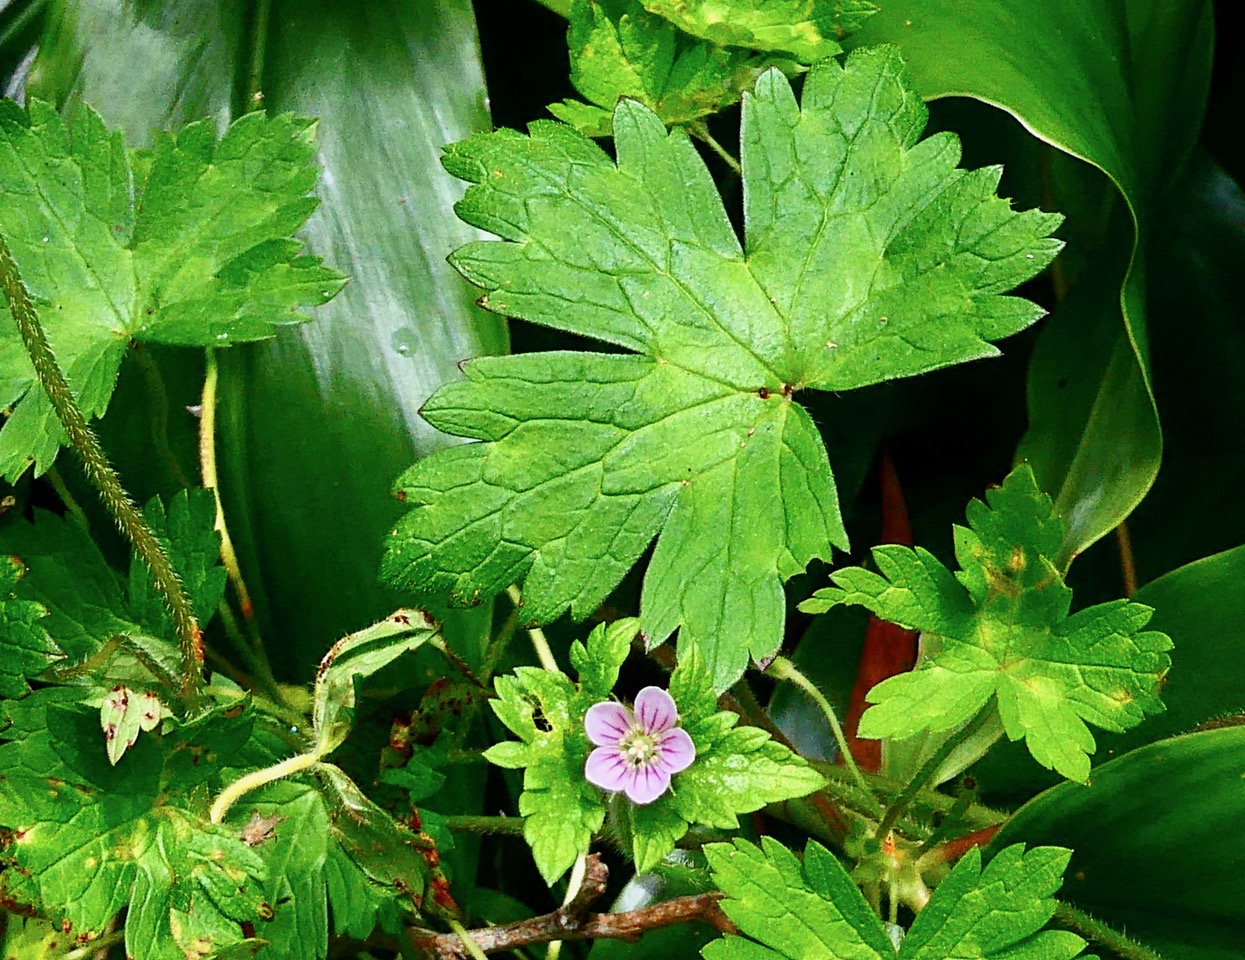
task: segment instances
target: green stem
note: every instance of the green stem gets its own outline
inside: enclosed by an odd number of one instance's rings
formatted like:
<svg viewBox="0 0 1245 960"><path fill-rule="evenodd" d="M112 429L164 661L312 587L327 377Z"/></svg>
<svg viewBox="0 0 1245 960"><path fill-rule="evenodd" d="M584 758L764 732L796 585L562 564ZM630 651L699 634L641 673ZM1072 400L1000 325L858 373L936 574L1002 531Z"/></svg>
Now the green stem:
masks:
<svg viewBox="0 0 1245 960"><path fill-rule="evenodd" d="M204 487L213 494L215 509L215 527L221 538L220 554L228 578L234 589L242 616L251 633L253 655L266 663L266 674L273 675L263 643L254 627L253 604L247 585L243 577L226 520L220 493L216 449L216 422L219 368L215 348L205 350L206 369L200 408L199 454L201 475Z"/></svg>
<svg viewBox="0 0 1245 960"><path fill-rule="evenodd" d="M154 583L168 605L180 642L182 659L181 696L188 701L197 700L203 681L202 631L179 578L163 546L147 525L138 507L126 491L79 407L56 360L5 238L0 234L0 282L38 379L46 392L71 444L81 458L86 476L97 489L106 508L118 523L138 554L151 570Z"/></svg>
<svg viewBox="0 0 1245 960"><path fill-rule="evenodd" d="M57 960L88 960L118 944L124 942L126 934L124 929L111 932L84 945L75 948L61 955Z"/></svg>
<svg viewBox="0 0 1245 960"><path fill-rule="evenodd" d="M785 657L776 656L765 672L769 675L781 680L788 680L808 695L822 711L828 721L837 744L844 764L861 787L868 790L869 784L855 763L845 736L833 707L816 686Z"/></svg>
<svg viewBox="0 0 1245 960"><path fill-rule="evenodd" d="M1057 906L1054 918L1060 925L1110 950L1125 960L1165 960L1160 954L1137 943L1124 934L1094 918L1090 915L1062 901Z"/></svg>
<svg viewBox="0 0 1245 960"><path fill-rule="evenodd" d="M44 478L62 501L68 515L85 531L89 533L90 527L89 519L81 506L68 488L62 476L54 465L45 473Z"/></svg>
<svg viewBox="0 0 1245 960"><path fill-rule="evenodd" d="M522 836L524 828L524 821L522 817L461 815L445 817L446 827L452 831L482 835L505 835Z"/></svg>
<svg viewBox="0 0 1245 960"><path fill-rule="evenodd" d="M251 53L248 74L247 104L245 109L257 109L262 105L263 99L262 85L265 62L268 31L271 9L271 0L259 0L256 6L256 11L251 33Z"/></svg>
<svg viewBox="0 0 1245 960"><path fill-rule="evenodd" d="M885 839L910 803L925 787L928 782L957 747L980 730L991 717L990 705L985 706L959 730L953 733L917 771L907 786L886 812L875 833L875 839L880 841Z"/></svg>
<svg viewBox="0 0 1245 960"><path fill-rule="evenodd" d="M458 938L469 955L475 960L487 960L487 957L463 925L452 917L448 917L447 922L451 929Z"/></svg>
<svg viewBox="0 0 1245 960"><path fill-rule="evenodd" d="M543 631L538 627L528 627L528 633L539 661L545 670L555 673L562 673L553 655ZM517 587L512 585L508 590L508 595L517 610L521 605L521 596Z"/></svg>
<svg viewBox="0 0 1245 960"><path fill-rule="evenodd" d="M576 860L569 878L567 890L562 903L563 908L568 907L578 895L583 884L586 872L588 849L581 850ZM553 940L548 943L546 954L546 960L559 960L562 946L562 940Z"/></svg>
<svg viewBox="0 0 1245 960"><path fill-rule="evenodd" d="M692 123L689 127L690 132L703 142L726 163L736 176L742 176L743 172L739 161L711 135L706 123L702 120Z"/></svg>
<svg viewBox="0 0 1245 960"><path fill-rule="evenodd" d="M247 793L280 779L287 777L311 768L319 762L319 755L313 751L291 757L269 767L254 771L241 777L224 788L213 803L209 816L211 823L220 824L234 803Z"/></svg>
<svg viewBox="0 0 1245 960"><path fill-rule="evenodd" d="M191 483L172 450L168 434L168 395L163 376L159 368L150 355L145 345L140 343L131 351L131 355L143 374L150 399L152 441L158 456L164 461L168 468L170 477L179 489L191 487Z"/></svg>

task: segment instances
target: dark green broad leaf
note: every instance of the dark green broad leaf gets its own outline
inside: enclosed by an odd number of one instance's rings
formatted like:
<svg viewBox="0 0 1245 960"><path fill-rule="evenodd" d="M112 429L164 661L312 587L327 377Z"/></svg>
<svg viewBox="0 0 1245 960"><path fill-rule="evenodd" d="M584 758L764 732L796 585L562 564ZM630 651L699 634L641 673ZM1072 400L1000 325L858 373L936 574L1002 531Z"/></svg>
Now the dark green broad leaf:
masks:
<svg viewBox="0 0 1245 960"><path fill-rule="evenodd" d="M1122 289L1102 298L1124 321L1098 329L1106 310L1086 311L1094 324L1053 323L1037 350L1030 378L1031 429L1021 449L1069 522L1063 557L1065 562L1127 517L1155 480L1162 446L1147 362L1145 265L1140 250L1154 226L1152 201L1191 148L1204 104L1210 59L1210 4L1204 0L1118 4L1105 0L1066 0L1040 5L990 0L900 0L886 4L852 39L852 43L895 42L902 46L924 97L969 96L1005 109L1042 141L1103 171L1126 202L1135 229L1131 264L1121 264Z"/></svg>
<svg viewBox="0 0 1245 960"><path fill-rule="evenodd" d="M1245 727L1231 727L1187 735L1149 745L1095 769L1092 787L1064 783L1042 794L1022 807L994 840L995 849L1017 842L1062 844L1075 849L1063 894L1079 907L1135 937L1168 960L1233 960L1240 956L1241 932L1245 927L1245 903L1240 896L1240 872L1245 861Z"/></svg>
<svg viewBox="0 0 1245 960"><path fill-rule="evenodd" d="M577 0L572 9L568 38L572 83L589 104L570 100L549 106L550 112L590 137L610 135L614 108L622 97L635 99L652 108L668 125L687 124L739 101L745 88L751 88L760 72L775 59L745 49L725 47L687 35L660 17L646 11L639 0Z"/></svg>
<svg viewBox="0 0 1245 960"><path fill-rule="evenodd" d="M738 928L738 933L713 942L701 951L706 960L803 960L814 957L833 957L837 960L1068 960L1079 955L1086 942L1073 933L1043 929L1055 911L1054 893L1060 888L1069 852L1055 847L1009 846L983 869L980 850L974 847L941 882L896 949L886 929L838 858L814 841L807 845L803 860L772 838L764 837L760 849L744 840L707 846L706 852L716 885L727 895L721 907Z"/></svg>
<svg viewBox="0 0 1245 960"><path fill-rule="evenodd" d="M451 250L477 235L451 212L463 188L440 168L441 145L489 127L474 18L469 0L344 4L333 0L275 0L270 18L262 83L266 107L317 117L321 207L303 235L354 280L315 323L253 350L222 356L222 485L248 578L266 604L264 630L276 649L293 653L281 668L305 675L333 641L401 605L402 597L377 584L381 540L401 512L391 495L392 479L413 460L452 442L417 415L419 407L439 385L461 377L457 364L466 358L507 350L505 324L474 307L475 294L444 261ZM449 642L472 661L489 627L488 609L439 615ZM323 543L333 542L333 563L323 563Z"/></svg>
<svg viewBox="0 0 1245 960"><path fill-rule="evenodd" d="M614 117L618 162L562 124L534 123L528 138L506 130L452 146L446 166L475 184L458 208L462 216L504 239L459 249L453 263L485 291L488 308L637 351L638 355L551 353L473 362L466 382L444 388L423 408L425 417L447 431L485 441L425 458L399 480L400 491L415 508L393 532L383 570L390 581L465 605L491 597L522 578L525 616L536 622L592 613L655 537L640 609L650 643L662 643L678 628L704 651L718 690L735 682L751 658L771 655L781 643L784 615L783 582L846 541L824 445L796 394L803 389L845 390L998 354L991 342L1032 324L1042 310L1004 292L1040 271L1058 250L1057 215L1015 212L995 195L999 170L959 171L957 140L945 134L919 140L926 117L895 49L878 47L816 66L805 81L802 106L779 71L766 72L742 110L746 241L741 247L706 168L688 139L638 103L624 100Z"/></svg>
<svg viewBox="0 0 1245 960"><path fill-rule="evenodd" d="M222 345L273 336L276 326L308 320L298 309L327 302L344 281L291 237L316 206L307 194L316 181L311 122L286 115L269 119L255 113L238 119L218 138L206 120L156 139L150 152L137 159L91 108L82 108L68 124L48 103L32 101L28 112L6 100L0 103L0 225L69 383L87 417L102 415L111 397L122 358L131 340L186 346ZM35 387L34 369L13 345L19 336L14 323L0 324L3 404L14 410L0 431L0 473L12 481L33 463L37 474L48 470L66 436L43 390Z"/></svg>

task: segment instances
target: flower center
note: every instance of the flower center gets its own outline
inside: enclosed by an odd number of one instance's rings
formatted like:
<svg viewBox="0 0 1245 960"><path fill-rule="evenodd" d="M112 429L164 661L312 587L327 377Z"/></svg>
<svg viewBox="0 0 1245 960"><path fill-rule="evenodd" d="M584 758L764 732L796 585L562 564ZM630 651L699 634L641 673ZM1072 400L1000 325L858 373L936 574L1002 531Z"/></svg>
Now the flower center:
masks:
<svg viewBox="0 0 1245 960"><path fill-rule="evenodd" d="M658 752L658 747L654 737L648 734L641 729L633 728L619 740L618 748L623 758L630 766L635 767L645 766L652 762Z"/></svg>

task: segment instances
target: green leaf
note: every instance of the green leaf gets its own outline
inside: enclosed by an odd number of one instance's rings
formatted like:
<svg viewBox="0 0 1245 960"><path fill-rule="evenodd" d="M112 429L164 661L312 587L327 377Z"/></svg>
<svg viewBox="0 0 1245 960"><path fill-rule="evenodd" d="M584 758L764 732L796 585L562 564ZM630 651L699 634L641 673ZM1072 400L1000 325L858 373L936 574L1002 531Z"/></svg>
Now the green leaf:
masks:
<svg viewBox="0 0 1245 960"><path fill-rule="evenodd" d="M158 697L149 691L140 692L121 685L105 696L100 713L100 725L103 731L107 754L110 763L115 766L137 739L140 731L153 731L159 726L165 709Z"/></svg>
<svg viewBox="0 0 1245 960"><path fill-rule="evenodd" d="M550 112L589 137L610 136L614 109L621 97L631 98L645 104L670 125L687 124L737 102L771 60L741 49L729 49L686 35L664 20L646 11L639 0L576 0L571 10L569 40L572 84L592 105L570 100L549 106Z"/></svg>
<svg viewBox="0 0 1245 960"><path fill-rule="evenodd" d="M494 683L499 698L489 702L497 716L523 743L500 742L484 754L489 761L504 767L524 769L523 791L519 799L519 812L524 818L524 834L543 878L550 885L569 869L604 823L605 805L600 792L583 778L583 767L591 748L583 729L583 717L591 701L584 703L566 677L536 668L520 667L513 676L498 677Z"/></svg>
<svg viewBox="0 0 1245 960"><path fill-rule="evenodd" d="M145 506L144 516L150 528L165 546L200 622L205 624L212 619L224 594L227 573L220 562L220 537L215 528L215 501L207 489L182 490L172 498L167 516L161 500L155 498ZM129 587L129 605L135 621L157 636L176 637L164 597L156 590L149 569L136 553L131 560Z"/></svg>
<svg viewBox="0 0 1245 960"><path fill-rule="evenodd" d="M18 556L26 566L28 572L14 587L17 598L38 603L47 611L44 625L70 660L84 659L95 653L106 638L141 632L130 618L117 575L108 565L87 531L73 521L45 511L35 511L33 523L19 521L6 525L0 535L3 552Z"/></svg>
<svg viewBox="0 0 1245 960"><path fill-rule="evenodd" d="M316 738L316 752L321 758L331 753L344 742L351 729L356 701L356 682L372 675L404 654L415 650L439 634L437 626L424 612L403 608L370 627L347 636L334 645L321 661L313 694L312 720Z"/></svg>
<svg viewBox="0 0 1245 960"><path fill-rule="evenodd" d="M954 957L996 960L1069 960L1079 954L1086 943L1072 932L1042 930L1056 909L1053 894L1060 887L1069 852L1052 846L1025 850L1018 844L1003 850L982 870L980 849L971 849L937 888L896 951L884 927L836 857L814 841L808 843L803 862L775 840L764 837L761 849L739 838L733 844L712 844L704 848L716 883L726 895L722 908L744 936L729 936L709 944L701 951L706 960L757 960L832 956L839 960L943 960Z"/></svg>
<svg viewBox="0 0 1245 960"><path fill-rule="evenodd" d="M316 180L309 121L253 114L234 122L218 143L208 122L193 123L176 136L159 136L150 154L134 165L119 134L108 133L98 115L84 107L68 125L48 104L32 101L29 114L7 100L0 107L0 222L73 391L88 418L105 411L125 349L131 339L188 346L216 346L272 336L278 325L307 320L296 309L326 302L339 290L343 278L301 253L301 244L290 237L316 207L307 194ZM33 462L37 474L49 467L65 437L43 391L35 388L31 366L6 351L1 355L22 366L4 370L0 380L24 385L4 401L17 406L0 434L0 474L13 481ZM16 330L6 323L0 336L14 339Z"/></svg>
<svg viewBox="0 0 1245 960"><path fill-rule="evenodd" d="M42 623L48 611L36 602L18 599L14 596L15 588L26 572L26 567L18 557L0 557L0 699L18 698L30 690L28 679L37 676L60 657L60 652Z"/></svg>
<svg viewBox="0 0 1245 960"><path fill-rule="evenodd" d="M947 133L917 142L926 117L894 48L876 48L814 67L806 80L801 111L784 76L771 69L744 104L743 145L747 244L741 248L706 169L688 140L638 103L624 101L615 114L617 164L583 136L560 124L533 123L530 138L504 130L450 147L446 162L452 172L475 183L459 207L460 215L506 240L468 245L454 255L455 266L487 292L482 302L491 309L642 352L643 356L559 352L480 360L466 365L467 382L444 387L424 407L425 418L445 431L486 441L425 457L399 480L400 495L415 507L391 536L382 572L393 583L465 605L492 596L523 577L524 613L536 622L592 612L658 535L642 594L641 619L651 644L665 641L677 627L704 652L719 691L738 679L750 658L771 655L783 639L783 581L846 541L824 447L808 414L791 398L802 388L844 390L998 353L989 341L1017 332L1041 315L1033 303L1000 294L1043 268L1060 247L1046 236L1060 222L1056 215L1014 212L994 195L999 170L957 171L958 145Z"/></svg>
<svg viewBox="0 0 1245 960"><path fill-rule="evenodd" d="M608 624L599 624L589 635L586 645L577 639L572 643L569 656L571 663L577 671L582 695L601 700L608 698L618 678L620 669L630 651L631 643L639 632L640 624L636 618L624 618Z"/></svg>
<svg viewBox="0 0 1245 960"><path fill-rule="evenodd" d="M128 907L127 952L138 960L183 960L191 946L204 955L243 941L240 924L269 920L273 910L262 895L263 867L260 857L228 829L207 823L200 800L191 800L196 783L219 783L219 760L237 750L250 733L251 713L233 710L215 711L193 725L175 725L160 738L142 737L114 767L100 742L97 714L79 707L48 706L46 727L0 746L0 823L12 829L13 840L3 852L11 868L3 872L3 894L16 902L31 905L81 938L97 937L123 907Z"/></svg>
<svg viewBox="0 0 1245 960"><path fill-rule="evenodd" d="M805 63L836 55L842 51L838 41L857 29L878 8L866 0L641 0L647 9L669 20L686 32L725 46L736 46L787 53Z"/></svg>
<svg viewBox="0 0 1245 960"><path fill-rule="evenodd" d="M1044 792L1017 811L994 839L995 847L1019 841L1075 846L1064 896L1099 919L1126 932L1170 960L1229 960L1240 953L1240 931L1245 928L1245 903L1239 895L1239 868L1245 857L1245 836L1239 828L1244 816L1245 728L1237 726L1173 738L1141 748L1095 768L1092 789L1066 783Z"/></svg>
<svg viewBox="0 0 1245 960"><path fill-rule="evenodd" d="M914 671L885 680L870 691L859 734L872 738L907 738L926 731L954 731L993 703L1011 740L1024 739L1035 760L1071 779L1086 781L1095 744L1086 722L1117 733L1164 709L1158 692L1170 663L1171 640L1163 633L1143 630L1153 609L1124 600L1091 607L1069 616L1071 593L1053 563L1063 540L1063 526L1053 514L1050 498L1039 492L1029 467L1015 469L999 488L987 492L988 504L972 500L967 511L969 528L955 528L955 551L961 570L954 575L926 550L891 545L873 549L880 574L857 568L841 569L831 576L836 587L821 590L800 608L816 613L842 603L864 606L879 617L925 634L922 660Z"/></svg>

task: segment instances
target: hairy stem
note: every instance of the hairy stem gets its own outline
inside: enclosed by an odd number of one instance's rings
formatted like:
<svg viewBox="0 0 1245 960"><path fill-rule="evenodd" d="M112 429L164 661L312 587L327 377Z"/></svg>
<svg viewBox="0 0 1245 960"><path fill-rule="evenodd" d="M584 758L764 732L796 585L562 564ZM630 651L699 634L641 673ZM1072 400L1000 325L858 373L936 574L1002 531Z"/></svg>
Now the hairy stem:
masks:
<svg viewBox="0 0 1245 960"><path fill-rule="evenodd" d="M884 841L908 806L925 787L946 760L960 744L978 732L990 718L989 704L983 708L961 728L953 733L917 771L910 782L886 812L875 833L875 840Z"/></svg>
<svg viewBox="0 0 1245 960"><path fill-rule="evenodd" d="M505 835L522 836L524 828L524 821L522 817L499 816L462 815L445 817L445 825L450 831L486 835Z"/></svg>
<svg viewBox="0 0 1245 960"><path fill-rule="evenodd" d="M211 808L209 816L212 823L217 824L221 823L234 803L247 793L280 779L287 777L311 768L319 762L319 756L315 751L296 755L269 767L254 771L243 776L226 786L217 797Z"/></svg>
<svg viewBox="0 0 1245 960"><path fill-rule="evenodd" d="M839 749L841 759L856 781L863 789L869 790L869 784L855 763L845 736L833 707L816 686L785 657L776 656L765 672L779 680L788 680L808 695L821 710L827 719Z"/></svg>
<svg viewBox="0 0 1245 960"><path fill-rule="evenodd" d="M201 629L181 582L163 546L146 523L137 505L127 493L77 403L56 360L5 238L0 234L0 282L36 374L71 444L81 459L87 479L99 490L102 501L151 572L155 585L167 603L180 641L182 662L180 695L188 701L197 700L202 686L203 649Z"/></svg>
<svg viewBox="0 0 1245 960"><path fill-rule="evenodd" d="M702 120L689 125L689 129L692 134L706 144L732 171L737 176L742 176L743 171L739 161L711 135L707 124Z"/></svg>
<svg viewBox="0 0 1245 960"><path fill-rule="evenodd" d="M1106 948L1125 960L1165 960L1160 954L1137 943L1127 936L1093 917L1089 914L1061 901L1056 908L1054 919L1059 925L1080 935L1092 943L1096 943Z"/></svg>

